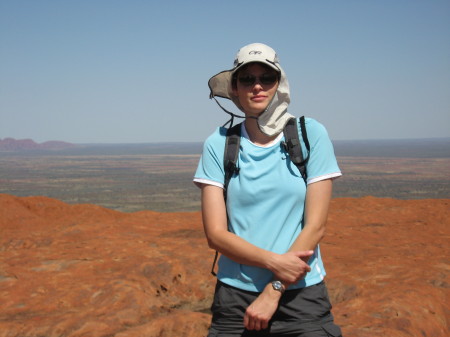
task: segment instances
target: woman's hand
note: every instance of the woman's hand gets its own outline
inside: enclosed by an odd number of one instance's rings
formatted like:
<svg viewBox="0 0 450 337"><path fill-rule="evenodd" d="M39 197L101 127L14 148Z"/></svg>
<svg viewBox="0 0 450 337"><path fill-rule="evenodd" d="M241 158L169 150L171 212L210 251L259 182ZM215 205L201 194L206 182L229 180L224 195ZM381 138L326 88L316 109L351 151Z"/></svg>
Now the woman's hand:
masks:
<svg viewBox="0 0 450 337"><path fill-rule="evenodd" d="M244 325L247 330L261 330L267 328L270 320L272 318L278 307L278 304L282 294L279 292L274 290L271 284L269 283L264 290L250 305L247 309L244 318Z"/></svg>
<svg viewBox="0 0 450 337"><path fill-rule="evenodd" d="M297 282L306 276L306 275L311 269L307 263L308 259L315 253L311 250L308 251L295 251L284 253L286 254L277 255L274 260L271 264L270 270L274 273L276 279L281 281L286 287Z"/></svg>

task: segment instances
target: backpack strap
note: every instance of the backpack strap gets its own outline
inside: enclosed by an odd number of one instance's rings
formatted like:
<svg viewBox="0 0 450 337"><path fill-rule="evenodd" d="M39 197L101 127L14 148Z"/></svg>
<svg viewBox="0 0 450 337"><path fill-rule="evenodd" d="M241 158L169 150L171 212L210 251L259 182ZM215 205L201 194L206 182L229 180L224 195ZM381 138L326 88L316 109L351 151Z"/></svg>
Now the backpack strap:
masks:
<svg viewBox="0 0 450 337"><path fill-rule="evenodd" d="M224 187L223 189L225 202L227 199L227 193L228 185L232 176L239 173L239 169L237 166L239 152L241 133L241 123L228 129L227 131L225 147L224 156L224 168L225 172L224 181Z"/></svg>
<svg viewBox="0 0 450 337"><path fill-rule="evenodd" d="M310 145L308 140L307 135L305 124L305 117L301 116L299 122L303 141L307 150L307 155L305 159L303 157L302 149L299 137L299 134L295 118L289 119L283 130L285 141L283 145L291 160L296 166L298 168L301 175L306 184L307 180L307 176L306 165L309 159Z"/></svg>
<svg viewBox="0 0 450 337"><path fill-rule="evenodd" d="M225 146L223 164L224 162L224 172L225 170L223 192L225 204L227 200L227 192L228 186L232 176L239 173L239 167L238 169L237 164L239 153L240 142L241 134L241 123L231 127L227 130ZM216 276L214 269L218 258L218 253L216 250L214 259L211 270L211 275ZM227 222L228 220L228 214L227 216Z"/></svg>

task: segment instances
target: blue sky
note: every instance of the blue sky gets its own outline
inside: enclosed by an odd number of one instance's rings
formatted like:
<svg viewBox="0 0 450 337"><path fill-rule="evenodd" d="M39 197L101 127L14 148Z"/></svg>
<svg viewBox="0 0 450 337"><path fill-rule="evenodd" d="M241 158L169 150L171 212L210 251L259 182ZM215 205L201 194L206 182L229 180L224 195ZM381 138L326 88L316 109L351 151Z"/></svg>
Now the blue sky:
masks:
<svg viewBox="0 0 450 337"><path fill-rule="evenodd" d="M289 110L293 115L314 117L326 126L332 139L384 139L450 137L450 1L425 0L334 0L228 1L58 0L0 0L0 138L31 138L38 142L61 140L76 143L126 143L184 141L203 141L216 127L225 123L227 117L208 96L207 80L217 72L231 68L234 56L241 46L255 42L267 43L277 51L290 83L292 101Z"/></svg>

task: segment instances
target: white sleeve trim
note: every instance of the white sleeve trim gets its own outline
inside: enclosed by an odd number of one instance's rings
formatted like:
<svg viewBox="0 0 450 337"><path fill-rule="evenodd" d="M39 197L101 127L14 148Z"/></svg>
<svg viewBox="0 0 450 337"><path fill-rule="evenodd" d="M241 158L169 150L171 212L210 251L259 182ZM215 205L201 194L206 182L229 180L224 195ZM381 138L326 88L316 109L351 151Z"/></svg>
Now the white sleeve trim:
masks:
<svg viewBox="0 0 450 337"><path fill-rule="evenodd" d="M194 178L193 181L198 187L201 187L202 184L217 186L217 187L222 188L224 187L223 184L218 182L206 179L196 178Z"/></svg>
<svg viewBox="0 0 450 337"><path fill-rule="evenodd" d="M307 180L307 184L310 184L324 180L331 179L335 179L343 175L342 174L341 172L334 172L336 173L332 173L315 177Z"/></svg>

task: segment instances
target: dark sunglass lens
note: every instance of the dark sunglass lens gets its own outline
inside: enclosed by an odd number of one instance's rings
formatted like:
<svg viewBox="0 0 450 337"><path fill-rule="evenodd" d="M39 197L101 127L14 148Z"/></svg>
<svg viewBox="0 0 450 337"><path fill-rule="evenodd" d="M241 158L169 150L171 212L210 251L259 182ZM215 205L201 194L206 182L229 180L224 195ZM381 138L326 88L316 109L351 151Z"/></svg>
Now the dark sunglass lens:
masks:
<svg viewBox="0 0 450 337"><path fill-rule="evenodd" d="M247 86L253 85L255 83L256 79L256 77L251 75L244 75L246 76L239 77L239 81L242 85Z"/></svg>
<svg viewBox="0 0 450 337"><path fill-rule="evenodd" d="M277 80L277 75L275 74L263 74L260 79L261 83L265 85L269 85L275 83Z"/></svg>
<svg viewBox="0 0 450 337"><path fill-rule="evenodd" d="M275 83L278 79L277 75L275 74L263 74L262 76L258 78L253 75L244 75L239 77L238 79L241 84L245 86L251 86L255 84L257 80L262 84L265 85L271 85Z"/></svg>

